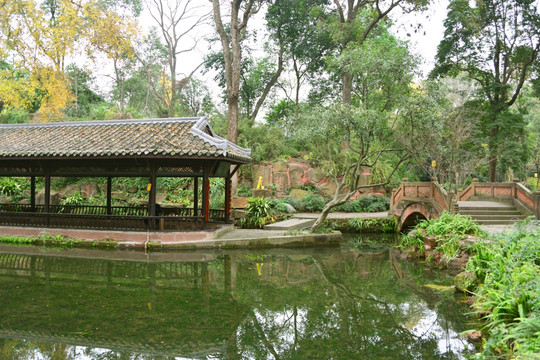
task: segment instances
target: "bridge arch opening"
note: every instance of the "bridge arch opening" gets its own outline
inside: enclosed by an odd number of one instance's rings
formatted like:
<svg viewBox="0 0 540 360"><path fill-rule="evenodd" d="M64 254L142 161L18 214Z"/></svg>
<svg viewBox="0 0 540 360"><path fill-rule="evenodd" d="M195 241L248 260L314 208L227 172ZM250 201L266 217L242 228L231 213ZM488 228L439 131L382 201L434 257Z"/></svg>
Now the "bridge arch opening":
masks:
<svg viewBox="0 0 540 360"><path fill-rule="evenodd" d="M406 232L413 228L416 225L421 221L423 220L427 220L426 216L420 212L411 212L406 218L402 220L400 228L400 232Z"/></svg>

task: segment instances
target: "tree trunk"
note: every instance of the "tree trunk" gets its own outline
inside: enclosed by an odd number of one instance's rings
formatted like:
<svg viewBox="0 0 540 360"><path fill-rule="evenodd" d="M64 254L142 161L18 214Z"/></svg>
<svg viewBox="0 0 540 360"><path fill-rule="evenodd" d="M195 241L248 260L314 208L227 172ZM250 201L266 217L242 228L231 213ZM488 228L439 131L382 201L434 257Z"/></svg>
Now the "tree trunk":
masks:
<svg viewBox="0 0 540 360"><path fill-rule="evenodd" d="M490 135L489 158L489 163L488 182L495 182L497 181L496 177L496 173L498 156L497 157L498 147L497 140L496 138L498 134L498 127L494 126L490 131Z"/></svg>
<svg viewBox="0 0 540 360"><path fill-rule="evenodd" d="M352 88L353 78L352 74L351 74L347 72L343 72L342 75L342 100L343 104L347 105L351 105L352 99Z"/></svg>

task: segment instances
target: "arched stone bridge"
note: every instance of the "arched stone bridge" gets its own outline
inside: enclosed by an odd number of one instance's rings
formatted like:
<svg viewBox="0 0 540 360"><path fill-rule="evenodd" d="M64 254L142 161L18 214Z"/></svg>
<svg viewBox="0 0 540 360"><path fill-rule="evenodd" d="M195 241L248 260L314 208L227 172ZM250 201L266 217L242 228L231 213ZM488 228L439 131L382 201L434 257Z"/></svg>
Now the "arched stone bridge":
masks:
<svg viewBox="0 0 540 360"><path fill-rule="evenodd" d="M465 190L460 190L457 194L449 193L436 181L426 182L410 182L405 178L397 189L392 191L390 213L398 217L398 226L400 231L421 221L437 218L445 211L467 214L480 223L490 224L515 222L531 215L540 220L540 192L532 193L516 179L510 183L479 183L476 178Z"/></svg>

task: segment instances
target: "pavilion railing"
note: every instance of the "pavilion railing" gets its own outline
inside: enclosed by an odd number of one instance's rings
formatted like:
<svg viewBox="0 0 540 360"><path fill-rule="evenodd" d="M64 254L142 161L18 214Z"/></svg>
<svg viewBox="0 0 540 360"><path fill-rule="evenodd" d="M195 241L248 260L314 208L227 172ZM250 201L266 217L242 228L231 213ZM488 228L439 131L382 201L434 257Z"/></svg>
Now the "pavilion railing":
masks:
<svg viewBox="0 0 540 360"><path fill-rule="evenodd" d="M145 230L149 228L156 230L180 230L201 228L204 222L204 215L201 209L186 208L164 207L158 216L149 216L148 207L141 206L122 207L118 206L110 207L109 214L106 206L71 205L49 205L49 212L45 214L43 205L16 204L0 204L0 225L7 226L20 226L66 228L98 229L103 230L107 229L128 230ZM224 222L226 218L224 210L209 209L209 222Z"/></svg>

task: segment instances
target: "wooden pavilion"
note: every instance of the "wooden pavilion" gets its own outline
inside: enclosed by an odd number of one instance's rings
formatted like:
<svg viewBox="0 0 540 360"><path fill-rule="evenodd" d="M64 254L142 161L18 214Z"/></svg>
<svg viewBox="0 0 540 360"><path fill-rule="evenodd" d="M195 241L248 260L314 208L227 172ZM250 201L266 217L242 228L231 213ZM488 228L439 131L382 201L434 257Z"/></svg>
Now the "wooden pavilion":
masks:
<svg viewBox="0 0 540 360"><path fill-rule="evenodd" d="M0 125L0 176L31 178L30 204L0 204L0 225L75 228L138 230L164 230L205 228L211 224L229 222L231 196L230 179L240 166L251 161L249 149L242 148L216 135L205 117L197 118L177 118L124 120ZM51 177L103 177L107 179L105 206L51 205ZM156 201L156 181L157 177L188 177L194 180L194 193L193 206L189 208L162 208ZM112 206L112 181L113 177L148 177L148 206ZM209 181L211 177L225 178L225 209L210 209ZM36 177L42 177L45 185L43 204L36 204ZM198 192L200 178L202 182L202 194Z"/></svg>

